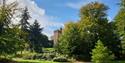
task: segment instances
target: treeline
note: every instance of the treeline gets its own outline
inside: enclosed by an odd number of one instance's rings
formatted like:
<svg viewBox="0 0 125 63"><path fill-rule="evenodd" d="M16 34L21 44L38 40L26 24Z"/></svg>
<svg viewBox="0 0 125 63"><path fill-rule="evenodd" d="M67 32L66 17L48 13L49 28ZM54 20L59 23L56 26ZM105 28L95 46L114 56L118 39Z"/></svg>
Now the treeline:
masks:
<svg viewBox="0 0 125 63"><path fill-rule="evenodd" d="M125 57L125 0L121 0L120 5L120 10L116 16L113 21L109 22L107 14L107 10L110 9L105 5L103 3L95 2L90 3L82 7L81 6L80 13L80 20L76 23L70 22L66 24L65 25L62 35L60 37L59 42L56 47L56 50L60 53L66 55L67 55L76 59L85 60L91 60L91 58L94 63L109 63L105 61L107 61L115 59L124 59ZM98 62L94 62L96 59ZM103 61L101 62L99 62L99 60Z"/></svg>
<svg viewBox="0 0 125 63"><path fill-rule="evenodd" d="M22 12L20 16L19 14L20 19L19 24L13 24L13 20L16 18L12 17L16 14L14 13L18 10L19 12L20 10L19 9L21 8L17 8L18 4L17 2L13 2L9 4L8 3L7 5L5 0L2 1L4 2L0 4L0 56L7 56L9 54L14 54L18 52L19 51L21 51L26 50L35 52L40 53L42 52L42 48L45 47L51 47L52 44L51 43L48 39L48 37L42 33L41 33L43 30L44 29L40 27L40 25L36 19L33 24L30 24L28 21L30 18L31 17L28 11L28 9L26 6L25 8L21 10Z"/></svg>

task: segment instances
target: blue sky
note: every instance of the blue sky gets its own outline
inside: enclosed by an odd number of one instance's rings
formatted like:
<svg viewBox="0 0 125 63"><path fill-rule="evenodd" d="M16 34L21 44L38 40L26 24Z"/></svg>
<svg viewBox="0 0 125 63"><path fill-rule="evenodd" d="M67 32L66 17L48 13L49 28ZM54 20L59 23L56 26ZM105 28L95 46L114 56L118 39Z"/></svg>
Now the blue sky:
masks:
<svg viewBox="0 0 125 63"><path fill-rule="evenodd" d="M73 21L78 19L78 10L73 9L68 7L67 4L69 2L78 2L78 0L52 0L54 1L50 0L36 0L36 4L37 2L39 7L40 5L40 7L45 9L46 10L46 14L50 16L55 16L56 17L55 21L64 22L71 20L73 20Z"/></svg>
<svg viewBox="0 0 125 63"><path fill-rule="evenodd" d="M38 5L38 6L46 10L46 15L53 16L57 17L56 18L55 21L64 22L62 23L69 21L75 21L79 19L79 8L83 5L87 4L89 2L93 1L97 1L101 2L105 4L109 7L108 13L108 17L109 15L110 19L114 19L113 18L117 13L119 8L118 4L120 0L37 0L35 1Z"/></svg>
<svg viewBox="0 0 125 63"><path fill-rule="evenodd" d="M88 3L96 1L103 3L109 7L109 10L107 12L109 20L111 21L118 12L119 11L119 7L118 2L119 4L120 0L8 0L8 3L11 3L9 2L15 1L19 2L18 8L19 7L25 8L23 7L27 6L29 10L29 12L32 18L28 21L31 23L33 23L36 18L39 22L42 28L43 26L44 28L43 33L50 37L51 36L53 35L53 31L59 29L61 26L62 28L64 24L69 21L77 22L79 19L79 11L80 7L86 5ZM17 20L19 20L18 18Z"/></svg>
<svg viewBox="0 0 125 63"><path fill-rule="evenodd" d="M47 16L52 16L53 17L52 21L63 23L63 24L69 21L75 21L75 22L79 20L79 11L80 7L85 5L86 4L91 2L96 1L103 3L109 7L109 10L107 12L109 20L112 20L115 16L117 13L119 9L119 7L118 2L119 4L120 0L35 0L35 1L39 7L45 9L45 12ZM48 27L52 29L53 28L53 30L57 29L60 27Z"/></svg>

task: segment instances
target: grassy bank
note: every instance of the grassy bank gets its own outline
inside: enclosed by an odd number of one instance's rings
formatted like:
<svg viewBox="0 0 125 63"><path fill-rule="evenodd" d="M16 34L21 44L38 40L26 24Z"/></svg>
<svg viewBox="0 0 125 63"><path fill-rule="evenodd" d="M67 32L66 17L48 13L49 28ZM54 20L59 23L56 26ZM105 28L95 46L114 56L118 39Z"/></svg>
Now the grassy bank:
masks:
<svg viewBox="0 0 125 63"><path fill-rule="evenodd" d="M18 60L14 60L20 63L59 63L57 62L50 61L42 60L29 60L17 59Z"/></svg>
<svg viewBox="0 0 125 63"><path fill-rule="evenodd" d="M16 61L20 63L59 63L61 62L56 62L43 60L27 60L19 59L21 60L17 59ZM110 62L113 63L125 63L125 61L112 61L114 62ZM75 61L74 63L76 63Z"/></svg>

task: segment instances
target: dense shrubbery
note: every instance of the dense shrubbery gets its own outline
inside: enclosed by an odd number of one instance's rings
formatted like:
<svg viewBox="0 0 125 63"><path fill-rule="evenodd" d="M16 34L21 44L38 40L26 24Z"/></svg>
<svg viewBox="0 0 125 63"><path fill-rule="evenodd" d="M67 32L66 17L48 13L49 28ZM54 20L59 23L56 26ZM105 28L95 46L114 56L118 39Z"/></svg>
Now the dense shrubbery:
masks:
<svg viewBox="0 0 125 63"><path fill-rule="evenodd" d="M55 50L52 48L44 48L43 51L45 52L41 53L37 53L33 52L35 53L27 51L23 51L22 53L18 52L14 57L16 58L20 58L28 60L45 60L49 61L62 62L67 62L69 58L66 56L59 54L53 51Z"/></svg>
<svg viewBox="0 0 125 63"><path fill-rule="evenodd" d="M37 55L37 53L28 51L22 51L20 54L20 51L18 52L13 56L16 58L29 59L33 59L34 55Z"/></svg>

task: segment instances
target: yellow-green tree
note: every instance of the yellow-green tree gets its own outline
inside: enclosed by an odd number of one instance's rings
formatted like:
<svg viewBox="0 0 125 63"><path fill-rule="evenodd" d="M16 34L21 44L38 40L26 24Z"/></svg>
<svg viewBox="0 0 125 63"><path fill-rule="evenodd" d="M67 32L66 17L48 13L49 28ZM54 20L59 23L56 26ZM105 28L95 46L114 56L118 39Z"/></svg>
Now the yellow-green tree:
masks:
<svg viewBox="0 0 125 63"><path fill-rule="evenodd" d="M59 52L66 55L73 56L74 54L74 56L79 54L79 50L83 50L81 49L80 49L78 45L80 44L79 41L79 36L80 38L78 30L77 26L78 27L76 23L70 22L66 24L62 34L60 37L59 42L57 46L57 48L58 52Z"/></svg>
<svg viewBox="0 0 125 63"><path fill-rule="evenodd" d="M115 30L119 37L119 38L121 41L122 55L120 56L125 57L125 0L121 0L121 1L120 5L121 3L120 10L116 16L114 20L115 22L114 21L115 25Z"/></svg>
<svg viewBox="0 0 125 63"><path fill-rule="evenodd" d="M91 55L92 60L90 60L94 63L110 63L114 58L114 57L111 51L109 50L108 49L108 48L104 46L102 42L99 40L98 40L95 47L92 51L92 57Z"/></svg>
<svg viewBox="0 0 125 63"><path fill-rule="evenodd" d="M106 11L108 10L108 7L101 3L95 2L91 2L93 3L90 3L82 7L80 11L80 15L81 19L78 23L79 23L79 29L80 33L81 37L80 35L81 42L85 42L87 46L86 48L87 48L85 52L83 53L85 53L84 56L90 58L91 54L88 52L92 52L91 51L94 47L96 42L98 41L96 40L101 40L104 44L106 46L114 53L116 57L119 57L120 53L119 55L120 47L119 48L120 44L119 40L114 32L114 31L111 24L109 23L108 22Z"/></svg>

